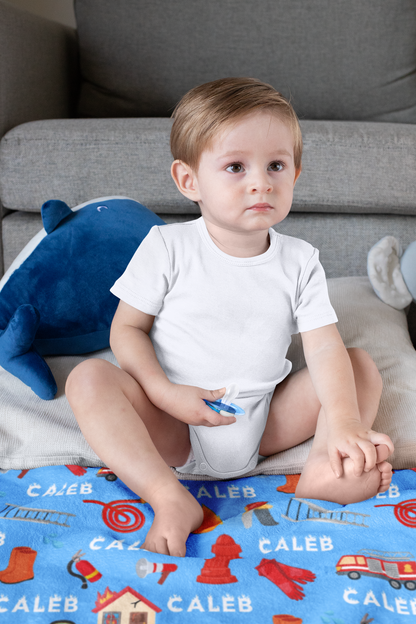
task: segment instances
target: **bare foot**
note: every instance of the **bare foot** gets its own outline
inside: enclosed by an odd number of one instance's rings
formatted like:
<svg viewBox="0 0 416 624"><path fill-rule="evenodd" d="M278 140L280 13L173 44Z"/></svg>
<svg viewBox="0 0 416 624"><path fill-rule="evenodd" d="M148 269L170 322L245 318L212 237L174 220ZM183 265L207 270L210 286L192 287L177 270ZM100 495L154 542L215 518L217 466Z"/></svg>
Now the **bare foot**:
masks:
<svg viewBox="0 0 416 624"><path fill-rule="evenodd" d="M177 487L170 484L158 490L152 498L152 506L155 513L155 517L142 548L149 551L179 557L184 557L186 553L186 541L190 533L201 525L203 518L203 510L194 497L178 482Z"/></svg>
<svg viewBox="0 0 416 624"><path fill-rule="evenodd" d="M355 477L353 461L349 457L342 459L343 469L343 474L340 478L336 478L330 466L327 453L311 453L306 463L295 492L296 497L326 500L344 505L369 499L378 493L386 491L390 485L392 474L392 466L383 459L387 450L387 457L389 452L385 444L377 447L377 465L367 472L363 472L359 477Z"/></svg>

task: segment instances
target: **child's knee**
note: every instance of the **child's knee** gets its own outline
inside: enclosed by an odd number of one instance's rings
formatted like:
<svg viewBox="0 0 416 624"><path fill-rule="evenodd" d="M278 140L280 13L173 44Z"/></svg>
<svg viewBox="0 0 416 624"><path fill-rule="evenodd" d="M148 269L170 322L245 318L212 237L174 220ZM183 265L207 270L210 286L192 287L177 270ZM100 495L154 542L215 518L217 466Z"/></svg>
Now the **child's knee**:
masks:
<svg viewBox="0 0 416 624"><path fill-rule="evenodd" d="M107 361L93 358L82 362L73 369L69 375L66 382L65 391L67 397L71 405L87 396L91 398L98 390L101 385L105 383L105 379L108 373L108 369L111 365Z"/></svg>

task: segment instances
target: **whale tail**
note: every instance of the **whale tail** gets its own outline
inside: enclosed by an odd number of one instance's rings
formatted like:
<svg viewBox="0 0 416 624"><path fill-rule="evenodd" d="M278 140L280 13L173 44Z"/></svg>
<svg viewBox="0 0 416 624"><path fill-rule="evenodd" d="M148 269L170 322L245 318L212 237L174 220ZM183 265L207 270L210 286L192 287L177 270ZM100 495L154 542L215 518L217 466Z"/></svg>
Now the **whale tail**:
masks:
<svg viewBox="0 0 416 624"><path fill-rule="evenodd" d="M4 331L0 332L0 366L18 378L27 385L41 398L47 400L53 399L57 391L56 382L48 365L38 352L34 349L33 344L40 320L40 315L37 309L28 303L18 307Z"/></svg>

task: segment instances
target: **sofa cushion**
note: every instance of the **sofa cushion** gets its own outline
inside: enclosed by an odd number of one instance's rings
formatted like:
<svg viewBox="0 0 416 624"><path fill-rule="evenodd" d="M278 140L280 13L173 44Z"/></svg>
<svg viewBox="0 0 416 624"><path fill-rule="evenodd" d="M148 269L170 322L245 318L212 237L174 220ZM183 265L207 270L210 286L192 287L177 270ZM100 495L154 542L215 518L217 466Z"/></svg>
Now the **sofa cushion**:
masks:
<svg viewBox="0 0 416 624"><path fill-rule="evenodd" d="M407 329L405 312L394 309L381 302L374 293L367 277L352 277L328 280L330 297L339 319L339 329L347 347L360 347L366 349L374 359L382 375L384 386L379 412L374 426L376 430L389 434L395 446L392 464L397 469L414 467L416 444L416 390L414 382L416 374L416 353L411 343ZM32 468L44 465L75 464L94 466L102 464L83 437L64 394L65 381L70 371L85 358L81 356L57 356L46 358L58 384L57 398L52 401L43 401L19 380L0 368L0 412L2 416L0 431L0 469L17 469ZM311 444L310 440L293 448L273 456L258 465L252 474L265 473L287 474L300 472L306 460ZM303 366L304 362L299 336L296 336L288 352L296 370ZM108 349L91 355L116 363L114 354ZM181 474L180 478L188 478Z"/></svg>
<svg viewBox="0 0 416 624"><path fill-rule="evenodd" d="M416 123L416 3L412 0L311 0L307 3L288 0L208 0L185 1L174 0L75 0L75 6L83 81L79 104L79 116L95 117L140 116L169 116L182 95L196 85L225 76L252 76L268 82L291 99L300 118L387 121Z"/></svg>
<svg viewBox="0 0 416 624"><path fill-rule="evenodd" d="M283 234L307 240L320 251L320 258L328 278L363 275L367 273L367 258L368 250L387 233L393 234L400 240L403 250L416 239L416 218L412 216L395 215L325 214L298 212L291 212L275 229ZM23 248L42 228L41 216L38 212L16 211L9 214L2 220L3 230L4 264L6 271ZM178 214L157 212L166 223L191 220L200 214ZM412 333L416 343L416 304L407 318L414 323Z"/></svg>
<svg viewBox="0 0 416 624"><path fill-rule="evenodd" d="M198 207L180 194L170 176L171 157L169 139L172 120L163 118L130 119L103 119L55 120L32 122L14 128L2 140L0 146L0 192L4 207L17 210L38 210L45 201L58 197L72 207L92 198L107 195L124 195L134 198L156 212L199 213ZM416 214L416 125L360 122L301 121L304 144L303 170L295 188L294 211L359 213Z"/></svg>

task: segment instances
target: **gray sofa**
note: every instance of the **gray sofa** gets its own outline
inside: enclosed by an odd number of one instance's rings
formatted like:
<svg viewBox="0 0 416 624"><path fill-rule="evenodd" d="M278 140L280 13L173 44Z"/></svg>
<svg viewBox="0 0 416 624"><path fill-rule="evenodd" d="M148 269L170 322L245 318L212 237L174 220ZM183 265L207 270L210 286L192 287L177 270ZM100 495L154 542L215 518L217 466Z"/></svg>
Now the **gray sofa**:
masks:
<svg viewBox="0 0 416 624"><path fill-rule="evenodd" d="M379 1L375 0L312 0L297 3L292 0L126 0L75 0L77 31L26 13L0 2L0 198L2 213L2 259L5 271L28 241L41 229L40 209L43 202L52 198L62 199L73 207L95 197L122 195L137 199L168 221L186 220L198 216L198 207L181 196L170 178L169 117L179 97L193 86L222 76L247 75L266 80L291 99L300 119L304 138L303 172L296 186L293 211L278 228L282 233L304 238L320 249L321 259L329 279L365 276L368 249L385 234L394 234L405 247L416 238L416 7L414 0ZM6 372L0 375L0 409L9 422L0 436L0 468L47 463L100 463L81 437L64 401L63 386L66 373L80 358L52 358L51 369L62 382L53 412ZM44 417L47 427L55 427L62 444L55 454L42 448L35 452L46 434L32 423ZM279 463L279 470L297 471L303 462L304 450L294 462ZM353 282L342 282L345 293ZM359 283L372 296L362 277ZM413 307L408 321L413 328Z"/></svg>

